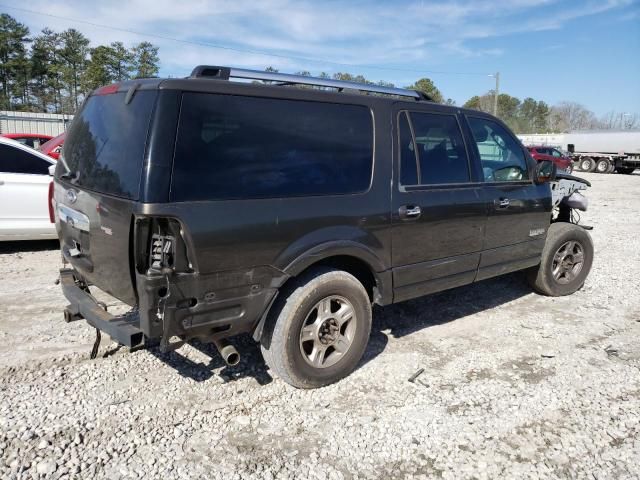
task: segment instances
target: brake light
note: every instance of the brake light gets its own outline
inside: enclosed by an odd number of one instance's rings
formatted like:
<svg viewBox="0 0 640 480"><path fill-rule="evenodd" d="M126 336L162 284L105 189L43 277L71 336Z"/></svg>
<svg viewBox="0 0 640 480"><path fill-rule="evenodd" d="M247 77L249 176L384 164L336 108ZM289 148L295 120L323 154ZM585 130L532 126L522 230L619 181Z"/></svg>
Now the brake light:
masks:
<svg viewBox="0 0 640 480"><path fill-rule="evenodd" d="M55 223L55 208L54 201L55 203L54 196L54 183L53 181L49 183L48 196L48 208L50 221L51 223Z"/></svg>
<svg viewBox="0 0 640 480"><path fill-rule="evenodd" d="M113 84L105 86L99 88L94 91L93 95L104 95L113 94L117 93L119 86L119 84Z"/></svg>

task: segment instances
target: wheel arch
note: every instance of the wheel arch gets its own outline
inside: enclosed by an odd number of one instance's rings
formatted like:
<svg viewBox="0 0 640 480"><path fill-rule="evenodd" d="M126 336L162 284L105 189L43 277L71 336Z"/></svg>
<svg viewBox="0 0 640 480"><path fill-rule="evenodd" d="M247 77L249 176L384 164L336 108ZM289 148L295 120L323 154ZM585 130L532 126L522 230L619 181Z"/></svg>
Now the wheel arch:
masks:
<svg viewBox="0 0 640 480"><path fill-rule="evenodd" d="M301 275L311 269L321 267L329 267L348 272L360 281L369 295L371 302L381 305L391 304L393 300L393 288L391 271L384 268L384 264L371 250L360 244L348 241L335 241L318 245L291 261L283 270L286 275L285 279L278 287L278 292L286 289L288 283L292 282ZM258 342L262 336L265 322L271 308L278 294L276 294L264 312L253 332L253 338Z"/></svg>
<svg viewBox="0 0 640 480"><path fill-rule="evenodd" d="M384 305L392 302L392 293L391 276L384 263L372 250L361 244L350 241L331 241L313 247L290 262L283 270L290 277L297 277L312 267L327 266L346 271L358 278L367 290L373 303Z"/></svg>

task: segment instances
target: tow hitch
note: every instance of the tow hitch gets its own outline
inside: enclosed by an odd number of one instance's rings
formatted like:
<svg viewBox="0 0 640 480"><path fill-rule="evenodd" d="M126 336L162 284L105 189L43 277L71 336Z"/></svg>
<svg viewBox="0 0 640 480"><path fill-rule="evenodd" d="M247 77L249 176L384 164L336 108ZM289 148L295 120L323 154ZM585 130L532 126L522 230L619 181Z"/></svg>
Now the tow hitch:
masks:
<svg viewBox="0 0 640 480"><path fill-rule="evenodd" d="M65 309L65 321L75 321L84 318L88 323L97 329L96 340L92 354L96 351L99 346L102 331L106 333L117 342L130 348L143 344L144 335L139 328L139 321L137 309L122 315L115 316L107 312L105 304L96 300L87 290L86 286L79 284L72 269L61 269L60 274L60 280L65 296L71 304Z"/></svg>

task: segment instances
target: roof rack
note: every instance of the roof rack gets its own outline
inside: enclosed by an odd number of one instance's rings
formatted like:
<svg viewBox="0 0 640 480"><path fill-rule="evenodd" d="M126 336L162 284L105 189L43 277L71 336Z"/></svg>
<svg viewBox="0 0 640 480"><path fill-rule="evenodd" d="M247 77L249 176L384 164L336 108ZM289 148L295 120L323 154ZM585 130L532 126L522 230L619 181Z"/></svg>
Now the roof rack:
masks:
<svg viewBox="0 0 640 480"><path fill-rule="evenodd" d="M359 83L355 82L329 79L300 75L288 74L217 66L199 65L194 68L189 78L206 78L224 80L228 80L234 78L239 79L268 81L277 82L278 85L285 85L300 84L334 88L339 91L348 90L356 90L364 92L379 93L413 98L416 100L425 100L432 101L432 98L422 92L412 90Z"/></svg>

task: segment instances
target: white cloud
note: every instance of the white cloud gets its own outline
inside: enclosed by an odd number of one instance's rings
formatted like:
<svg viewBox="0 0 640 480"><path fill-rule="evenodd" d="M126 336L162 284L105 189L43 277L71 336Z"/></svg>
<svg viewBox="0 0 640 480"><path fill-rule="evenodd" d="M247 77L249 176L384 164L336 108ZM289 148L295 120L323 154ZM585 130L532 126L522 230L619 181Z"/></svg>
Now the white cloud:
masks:
<svg viewBox="0 0 640 480"><path fill-rule="evenodd" d="M47 25L57 30L74 27L86 34L94 44L122 41L128 44L148 40L159 46L163 73L181 75L188 73L192 66L202 63L257 67L271 64L288 71L299 69L335 71L350 68L337 64L409 66L418 62L424 66L447 55L461 58L502 55L503 48L484 48L479 41L525 32L560 28L569 21L632 4L632 0L582 0L570 7L558 0L462 0L457 2L417 0L400 3L377 4L370 0L352 2L275 0L249 1L193 0L177 2L170 0L144 0L87 2L79 0L52 3L44 0L23 0L18 7L56 16L49 17L16 11L12 13L35 30ZM197 42L201 45L187 44L160 38L140 36L129 32L139 32ZM69 17L129 31L120 31L63 20L57 17ZM204 43L223 45L254 52L249 53L206 47ZM266 51L292 58L272 57L257 54ZM331 62L313 62L305 59L325 59Z"/></svg>

